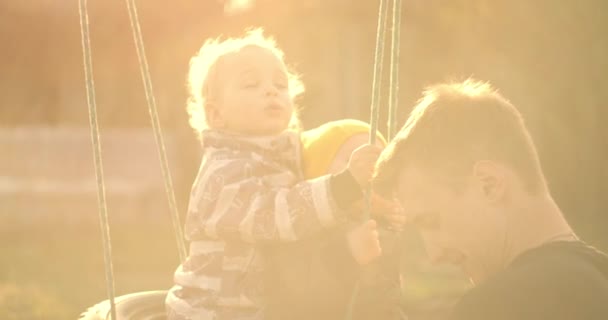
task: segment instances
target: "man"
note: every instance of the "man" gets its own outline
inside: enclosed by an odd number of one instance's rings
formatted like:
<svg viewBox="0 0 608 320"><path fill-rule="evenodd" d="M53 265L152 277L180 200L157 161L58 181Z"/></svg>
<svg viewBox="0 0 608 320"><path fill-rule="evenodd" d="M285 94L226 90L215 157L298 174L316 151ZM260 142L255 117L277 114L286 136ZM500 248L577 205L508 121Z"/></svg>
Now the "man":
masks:
<svg viewBox="0 0 608 320"><path fill-rule="evenodd" d="M378 162L375 183L376 187L394 195L403 206L408 220L419 228L432 261L459 264L476 285L454 306L452 319L463 320L488 319L492 320L507 319L608 319L608 257L579 240L565 219L549 192L534 144L518 110L488 84L468 80L462 83L442 84L428 89L393 142L385 149Z"/></svg>

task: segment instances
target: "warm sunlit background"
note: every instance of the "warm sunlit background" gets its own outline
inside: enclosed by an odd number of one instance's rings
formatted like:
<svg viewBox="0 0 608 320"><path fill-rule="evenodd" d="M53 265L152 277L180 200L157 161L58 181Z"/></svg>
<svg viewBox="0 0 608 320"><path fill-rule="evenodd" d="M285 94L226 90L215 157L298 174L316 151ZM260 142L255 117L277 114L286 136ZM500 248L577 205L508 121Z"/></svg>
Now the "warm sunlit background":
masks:
<svg viewBox="0 0 608 320"><path fill-rule="evenodd" d="M98 223L96 189L88 124L77 1L28 0L0 0L0 319L74 319L89 306L106 298L101 239ZM400 72L400 119L402 123L424 86L447 79L477 78L490 81L523 112L540 152L541 159L556 200L583 239L603 249L608 249L608 128L608 2L601 0L558 1L550 0L403 0ZM369 111L378 1L330 0L243 0L230 2L207 0L149 0L138 2L139 15L180 211L184 213L189 188L198 165L199 150L195 136L187 125L185 77L189 58L206 38L219 35L240 35L247 26L263 26L286 51L287 62L302 74L308 90L299 101L305 129L341 117L367 119ZM125 1L89 1L93 60L107 189L117 294L170 288L178 257L130 26ZM433 313L462 290L462 280L451 270L434 268L412 257L403 264L407 268L404 306L425 316ZM381 113L381 129L385 130L386 112Z"/></svg>

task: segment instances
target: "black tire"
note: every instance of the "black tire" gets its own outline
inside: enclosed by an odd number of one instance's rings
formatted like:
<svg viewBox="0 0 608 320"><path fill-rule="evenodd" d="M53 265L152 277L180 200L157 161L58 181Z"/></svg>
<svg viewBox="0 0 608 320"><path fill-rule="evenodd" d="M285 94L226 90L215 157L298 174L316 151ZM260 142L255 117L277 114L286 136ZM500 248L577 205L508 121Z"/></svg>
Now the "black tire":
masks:
<svg viewBox="0 0 608 320"><path fill-rule="evenodd" d="M115 302L117 320L166 320L165 299L167 291L162 290L160 291L151 291L139 292L116 297ZM105 300L89 308L79 316L79 320L110 320L110 304L109 300Z"/></svg>

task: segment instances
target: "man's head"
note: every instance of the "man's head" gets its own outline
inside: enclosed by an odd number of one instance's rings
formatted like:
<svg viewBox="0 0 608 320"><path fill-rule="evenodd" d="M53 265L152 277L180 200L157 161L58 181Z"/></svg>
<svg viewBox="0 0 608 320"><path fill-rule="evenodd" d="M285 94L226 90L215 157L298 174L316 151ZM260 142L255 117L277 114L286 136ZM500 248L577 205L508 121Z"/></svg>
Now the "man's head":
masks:
<svg viewBox="0 0 608 320"><path fill-rule="evenodd" d="M232 38L224 40L214 39L207 41L196 55L191 59L188 83L190 90L190 95L188 109L191 125L199 132L207 127L244 134L259 135L275 135L287 129L289 125L297 122L297 116L294 112L293 98L303 91L303 86L296 75L288 70L284 62L283 53L276 45L273 39L264 36L261 29L251 31L241 38Z"/></svg>
<svg viewBox="0 0 608 320"><path fill-rule="evenodd" d="M512 212L522 198L547 193L546 186L535 148L518 110L487 84L468 80L462 83L442 84L428 88L401 130L380 157L374 182L378 189L391 193L401 202L409 221L418 226L425 241L429 255L434 261L461 264L466 272L477 282L504 266L503 253L507 231L512 220Z"/></svg>

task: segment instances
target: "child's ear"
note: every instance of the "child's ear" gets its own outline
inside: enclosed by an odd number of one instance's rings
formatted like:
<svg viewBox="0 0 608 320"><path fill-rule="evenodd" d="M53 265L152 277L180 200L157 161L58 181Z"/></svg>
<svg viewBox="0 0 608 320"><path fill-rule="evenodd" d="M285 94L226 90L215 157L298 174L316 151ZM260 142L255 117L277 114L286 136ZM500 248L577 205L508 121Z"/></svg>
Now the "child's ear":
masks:
<svg viewBox="0 0 608 320"><path fill-rule="evenodd" d="M216 104L212 103L206 103L204 107L205 115L206 121L207 119L207 124L212 128L220 128L224 127L225 123L224 123L222 115Z"/></svg>

